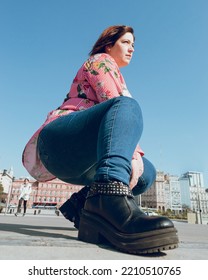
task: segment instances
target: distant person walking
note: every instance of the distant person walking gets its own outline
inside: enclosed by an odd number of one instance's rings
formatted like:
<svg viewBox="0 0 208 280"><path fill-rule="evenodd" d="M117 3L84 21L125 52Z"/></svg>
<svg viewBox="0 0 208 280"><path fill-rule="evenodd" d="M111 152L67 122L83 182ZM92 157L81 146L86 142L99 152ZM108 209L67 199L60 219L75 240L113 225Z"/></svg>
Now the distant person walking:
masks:
<svg viewBox="0 0 208 280"><path fill-rule="evenodd" d="M31 184L29 183L29 179L27 178L25 178L24 182L21 186L20 189L20 193L18 205L17 212L15 214L16 217L21 211L22 201L23 203L24 212L23 210L23 216L25 216L27 207L27 202L29 198L30 194L32 190Z"/></svg>

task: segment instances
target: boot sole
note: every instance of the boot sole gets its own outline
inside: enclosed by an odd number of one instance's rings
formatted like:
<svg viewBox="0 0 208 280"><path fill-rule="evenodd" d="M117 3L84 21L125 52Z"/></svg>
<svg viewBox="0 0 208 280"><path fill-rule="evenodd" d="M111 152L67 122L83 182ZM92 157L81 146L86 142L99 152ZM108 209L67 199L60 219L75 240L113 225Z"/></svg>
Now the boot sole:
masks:
<svg viewBox="0 0 208 280"><path fill-rule="evenodd" d="M95 214L90 213L84 210L81 217L79 230L78 237L79 240L90 243L97 244L103 243L103 238L105 239L118 249L124 252L134 254L147 254L158 253L167 250L174 249L178 247L178 241L177 230L173 227L161 229L145 232L129 234L123 233L119 231L108 222L99 216Z"/></svg>

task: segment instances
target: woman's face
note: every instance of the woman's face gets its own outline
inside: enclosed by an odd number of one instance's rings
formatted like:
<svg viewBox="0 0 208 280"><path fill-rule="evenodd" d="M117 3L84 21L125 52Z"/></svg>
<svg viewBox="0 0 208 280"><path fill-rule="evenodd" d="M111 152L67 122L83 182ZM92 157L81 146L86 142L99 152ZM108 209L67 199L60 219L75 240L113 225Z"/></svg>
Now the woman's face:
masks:
<svg viewBox="0 0 208 280"><path fill-rule="evenodd" d="M106 49L106 53L112 56L118 65L118 67L122 67L126 66L130 63L134 50L134 38L132 34L133 33L127 32L122 36L115 42L114 46L107 46Z"/></svg>

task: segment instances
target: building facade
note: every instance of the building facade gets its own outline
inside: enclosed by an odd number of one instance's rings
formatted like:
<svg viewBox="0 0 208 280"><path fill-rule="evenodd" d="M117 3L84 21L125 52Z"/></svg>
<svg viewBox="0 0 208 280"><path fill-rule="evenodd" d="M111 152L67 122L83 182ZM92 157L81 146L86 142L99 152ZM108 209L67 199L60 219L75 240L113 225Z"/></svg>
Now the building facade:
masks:
<svg viewBox="0 0 208 280"><path fill-rule="evenodd" d="M141 196L141 206L145 208L153 208L161 212L164 212L168 210L168 209L172 211L179 212L182 210L181 202L180 185L179 181L177 176L166 174L165 173L161 171L157 171L156 179L150 189Z"/></svg>
<svg viewBox="0 0 208 280"><path fill-rule="evenodd" d="M161 171L157 171L156 180L148 191L141 195L141 206L145 208L152 208L156 209L161 212L167 211L168 209L177 213L183 211L184 209L188 209L194 212L208 213L208 194L207 190L204 186L203 173L199 172L190 171L185 173L179 177L174 175L165 174L165 173Z"/></svg>
<svg viewBox="0 0 208 280"><path fill-rule="evenodd" d="M83 186L73 185L62 181L58 179L56 179L51 181L45 182L38 182L34 180L30 180L30 184L32 185L32 193L31 193L27 204L29 209L30 208L41 207L46 208L55 207L53 208L58 208L68 199L69 199L74 192L78 192ZM18 179L14 179L12 186L10 195L9 200L9 205L16 206L18 205L18 201L20 192L20 188L24 181L24 178L20 178Z"/></svg>
<svg viewBox="0 0 208 280"><path fill-rule="evenodd" d="M5 194L6 193L9 193L10 188L11 189L13 178L14 180L13 169L12 167L8 170L4 169L3 171L0 171L0 182L2 185L4 189Z"/></svg>
<svg viewBox="0 0 208 280"><path fill-rule="evenodd" d="M166 202L166 209L169 209L177 213L182 211L181 197L180 188L180 184L178 176L166 174L164 177L165 192Z"/></svg>
<svg viewBox="0 0 208 280"><path fill-rule="evenodd" d="M192 211L195 212L208 213L208 194L207 190L204 185L204 181L203 174L200 172L192 171L188 171L181 176L180 180L182 181L181 188L181 193L184 193L184 189L187 189L183 198L183 203L187 203Z"/></svg>
<svg viewBox="0 0 208 280"><path fill-rule="evenodd" d="M156 179L152 186L144 193L141 196L141 206L144 208L151 208L156 209L163 212L166 210L166 205L167 199L166 195L168 194L165 191L165 183L164 185L165 180L165 176L164 172L160 171L157 171Z"/></svg>

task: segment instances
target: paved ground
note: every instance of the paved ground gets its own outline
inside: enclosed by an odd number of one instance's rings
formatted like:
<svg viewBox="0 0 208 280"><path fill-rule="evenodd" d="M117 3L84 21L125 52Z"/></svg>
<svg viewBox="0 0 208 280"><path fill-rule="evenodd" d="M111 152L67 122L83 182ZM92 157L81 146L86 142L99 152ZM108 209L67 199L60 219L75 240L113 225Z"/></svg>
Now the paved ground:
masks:
<svg viewBox="0 0 208 280"><path fill-rule="evenodd" d="M107 245L96 245L82 242L77 239L77 230L73 227L72 223L68 222L63 216L47 215L35 215L29 214L24 217L20 216L16 217L12 214L0 214L0 259L3 260L62 260L144 260L152 259L157 260L208 260L208 225L188 224L184 222L174 222L178 232L180 243L177 249L166 251L164 253L145 256L134 255L122 253Z"/></svg>

